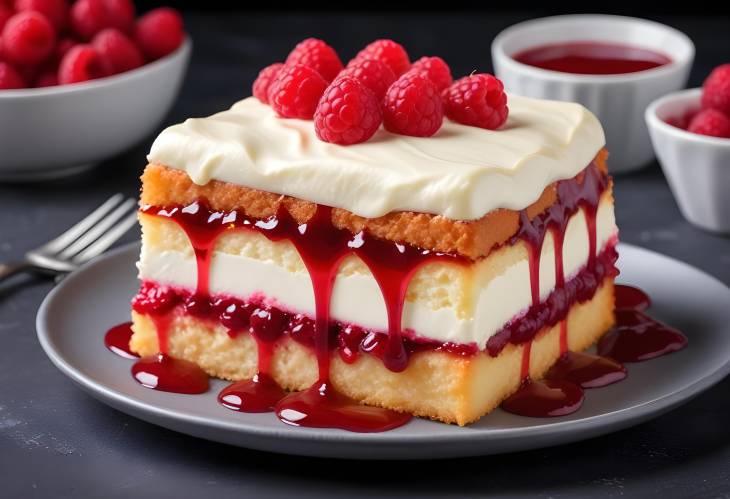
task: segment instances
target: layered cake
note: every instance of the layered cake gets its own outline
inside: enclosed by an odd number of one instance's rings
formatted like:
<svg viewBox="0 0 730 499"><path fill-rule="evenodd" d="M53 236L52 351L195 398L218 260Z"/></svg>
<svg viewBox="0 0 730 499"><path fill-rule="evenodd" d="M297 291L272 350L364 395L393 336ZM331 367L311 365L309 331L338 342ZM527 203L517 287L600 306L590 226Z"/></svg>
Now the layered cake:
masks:
<svg viewBox="0 0 730 499"><path fill-rule="evenodd" d="M594 343L614 322L614 284L617 236L602 128L596 118L579 104L536 100L499 93L510 105L492 128L452 108L445 90L432 93L444 101L436 131L404 122L398 113L389 126L387 101L373 127L365 111L358 131L327 135L317 119L329 94L331 108L339 105L334 92L360 92L361 102L381 101L354 78L343 77L324 84L313 118L289 117L279 101L250 97L211 117L189 120L164 130L153 144L142 179L140 219L143 234L139 270L141 289L133 301L131 349L144 357L160 353L195 363L210 376L231 380L268 380L284 391L331 391L360 404L461 425L473 422L500 405L528 379L539 380L567 351L581 351ZM428 78L409 72L394 77L406 96ZM281 418L292 422L293 407L271 402ZM228 399L235 408L245 404L240 394ZM343 129L325 116L331 132Z"/></svg>

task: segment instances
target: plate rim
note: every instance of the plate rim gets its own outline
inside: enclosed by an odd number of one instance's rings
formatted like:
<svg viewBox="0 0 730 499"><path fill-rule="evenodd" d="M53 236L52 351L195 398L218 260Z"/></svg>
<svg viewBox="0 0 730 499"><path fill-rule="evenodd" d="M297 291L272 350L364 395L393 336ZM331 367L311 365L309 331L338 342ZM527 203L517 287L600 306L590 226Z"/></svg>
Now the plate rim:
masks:
<svg viewBox="0 0 730 499"><path fill-rule="evenodd" d="M122 412L158 425L156 419L161 418L179 423L257 437L279 438L298 443L326 442L330 444L355 443L366 443L372 446L451 444L503 441L515 438L524 440L534 436L547 437L565 433L568 427L575 438L562 438L561 443L573 442L619 430L658 416L693 398L714 385L730 374L730 357L706 375L685 384L671 393L613 411L598 414L577 420L559 421L528 427L488 429L481 432L470 431L470 426L462 427L463 432L448 434L418 434L393 436L391 432L377 433L358 433L329 429L293 428L283 425L281 429L265 427L245 421L231 422L213 419L146 402L102 384L72 365L55 347L48 325L49 313L54 301L89 270L104 265L107 261L140 247L140 240L116 248L87 263L69 275L46 295L38 310L35 321L37 337L45 354L59 370L90 395ZM622 242L617 249L628 248L651 257L664 259L699 273L730 292L730 287L712 275L685 262L652 250ZM489 454L489 448L482 452L455 453L454 456L481 455ZM517 446L524 449L556 445ZM174 431L190 434L182 429ZM151 416L146 419L142 414Z"/></svg>

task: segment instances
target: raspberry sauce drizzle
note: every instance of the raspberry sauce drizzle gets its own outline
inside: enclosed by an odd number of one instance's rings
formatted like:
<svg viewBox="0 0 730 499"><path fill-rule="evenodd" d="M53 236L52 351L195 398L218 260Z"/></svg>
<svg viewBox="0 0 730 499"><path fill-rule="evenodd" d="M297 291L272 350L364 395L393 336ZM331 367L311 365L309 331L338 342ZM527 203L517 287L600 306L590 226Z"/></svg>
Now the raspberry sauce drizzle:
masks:
<svg viewBox="0 0 730 499"><path fill-rule="evenodd" d="M169 329L175 318L175 308L179 303L179 297L169 290L149 289L147 294L138 294L132 302L133 309L150 317L156 329L158 340L158 354L141 358L132 367L133 378L147 388L164 391L189 394L202 393L208 390L209 382L207 374L195 363L168 356ZM212 231L208 230L208 224L195 223L199 217L197 204L174 209L190 228L188 237L194 242L193 246L198 264L198 288L195 296L207 296L207 288L200 289L201 280L207 282L208 275L200 276L201 260L205 269L209 267L210 256L207 251L215 237Z"/></svg>
<svg viewBox="0 0 730 499"><path fill-rule="evenodd" d="M147 388L163 391L184 394L197 394L206 392L209 387L209 376L196 364L186 360L174 358L162 353L143 357L132 366L131 371L135 380Z"/></svg>
<svg viewBox="0 0 730 499"><path fill-rule="evenodd" d="M643 291L630 286L616 285L616 325L598 341L597 350L599 354L623 362L638 362L647 360L683 349L687 346L688 340L681 332L647 315L644 311L650 304L649 298Z"/></svg>
<svg viewBox="0 0 730 499"><path fill-rule="evenodd" d="M114 353L124 358L131 359L136 359L140 357L130 349L130 340L133 333L131 328L132 322L125 322L110 328L105 335L104 340L105 346Z"/></svg>
<svg viewBox="0 0 730 499"><path fill-rule="evenodd" d="M250 316L249 330L257 341L259 354L258 371L252 380L232 384L219 394L219 401L229 409L245 412L261 412L273 409L284 423L300 426L334 427L354 431L383 431L405 424L412 416L377 408L362 409L360 405L335 391L330 382L329 374L330 352L329 344L330 306L331 295L337 270L343 258L352 251L349 243L353 236L348 232L334 227L331 221L331 208L319 206L314 214L306 223L298 224L287 211L283 210L266 220L256 220L242 217L235 211L227 213L211 211L201 200L181 208L159 209L147 208L142 211L175 221L187 234L195 252L198 265L198 282L195 295L184 303L192 306L192 313L202 313L217 307L210 304L209 289L209 268L215 240L226 230L240 228L258 231L272 241L288 240L295 246L309 273L315 298L315 318L313 341L319 372L318 381L307 390L286 395L283 390L274 388L275 383L269 372L274 342L282 332L285 320L283 312L269 307L259 307ZM237 305L233 302L227 305L222 315L233 337L247 325L233 310L227 317L226 312Z"/></svg>
<svg viewBox="0 0 730 499"><path fill-rule="evenodd" d="M286 237L295 245L310 275L315 299L315 328L314 343L318 366L318 380L310 387L302 391L289 394L276 404L275 409L278 419L287 424L297 426L337 428L355 432L378 432L395 428L409 422L411 416L380 408L365 407L337 392L331 384L329 368L330 360L329 335L331 295L337 271L342 260L348 253L348 242L352 236L346 231L337 229L331 223L331 208L319 206L313 217L304 224L298 225L295 231L283 229L282 233L274 233L272 240ZM282 228L295 222L287 215L283 215L287 223L276 226Z"/></svg>
<svg viewBox="0 0 730 499"><path fill-rule="evenodd" d="M651 301L648 295L643 291L635 287L626 285L615 285L615 307L617 310L630 309L641 311L648 309L651 305Z"/></svg>
<svg viewBox="0 0 730 499"><path fill-rule="evenodd" d="M525 209L520 214L520 229L516 237L524 241L527 247L532 301L531 310L538 310L540 305L540 263L543 244L548 230L552 231L555 257L556 293L564 293L565 283L563 256L563 240L568 221L577 210L583 209L585 215L589 242L588 268L594 268L597 260L596 224L597 210L600 198L607 186L607 179L593 163L587 168L580 181L560 181L557 185L558 202L553 204L543 215L531 219ZM584 359L572 356L568 350L568 331L567 322L568 304L560 324L559 344L562 370L556 370L555 376L541 380L530 380L530 360L533 338L523 345L521 369L521 384L517 391L502 403L503 410L520 415L534 417L550 417L566 415L576 411L581 407L584 396L581 386L593 384L597 386L609 379L618 382L618 376L610 368L613 363L597 361L593 364L579 361ZM586 367L600 365L602 369Z"/></svg>
<svg viewBox="0 0 730 499"><path fill-rule="evenodd" d="M578 410L582 404L584 395L580 387L569 381L557 379L553 380L532 380L530 376L530 361L532 350L533 338L525 343L522 351L521 372L521 384L515 393L502 402L502 408L508 412L529 417L552 417L566 415ZM524 240L527 245L532 301L533 309L538 307L540 303L540 284L539 277L541 253L545 232L536 229L524 210L521 216L522 227L526 227ZM562 260L562 255L556 254L556 259Z"/></svg>
<svg viewBox="0 0 730 499"><path fill-rule="evenodd" d="M392 371L399 372L405 370L408 364L408 354L405 349L402 334L402 316L407 289L414 274L425 262L440 259L451 259L458 262L458 257L422 250L409 245L397 244L376 239L361 231L351 240L350 246L369 268L378 284L385 302L388 322L387 343L380 356L385 366Z"/></svg>
<svg viewBox="0 0 730 499"><path fill-rule="evenodd" d="M563 380L571 382L583 388L597 388L609 385L625 379L627 375L627 371L623 364L609 358L582 352L567 351L563 353L559 360L552 366L545 376L545 380Z"/></svg>
<svg viewBox="0 0 730 499"><path fill-rule="evenodd" d="M255 337L258 353L258 370L252 379L235 382L222 390L218 396L219 403L229 409L240 412L254 413L269 412L273 411L277 403L286 396L286 392L277 384L270 374L271 361L273 356L274 341L265 341Z"/></svg>

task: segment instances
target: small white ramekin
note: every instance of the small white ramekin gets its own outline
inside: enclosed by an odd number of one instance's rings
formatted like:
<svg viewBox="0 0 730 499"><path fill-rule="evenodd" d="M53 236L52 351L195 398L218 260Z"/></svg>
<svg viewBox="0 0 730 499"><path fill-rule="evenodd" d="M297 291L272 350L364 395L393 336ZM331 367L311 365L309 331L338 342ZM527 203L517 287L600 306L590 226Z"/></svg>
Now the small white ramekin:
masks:
<svg viewBox="0 0 730 499"><path fill-rule="evenodd" d="M698 109L700 105L701 88L696 88L672 93L656 100L646 110L645 117L655 151L681 212L687 220L701 228L715 232L730 233L730 197L727 193L730 185L730 139L719 138L692 133L669 124L667 120L681 118L689 111Z"/></svg>
<svg viewBox="0 0 730 499"><path fill-rule="evenodd" d="M684 87L694 58L694 45L686 35L675 29L649 20L611 15L568 15L543 18L520 23L503 30L492 43L492 57L496 74L503 82L508 93L539 98L578 102L584 105L596 115L603 125L610 154L609 166L614 173L635 170L653 160L653 153L643 115L649 103L660 96ZM565 73L538 68L518 62L512 56L523 50L546 44L565 43L573 41L595 41L631 45L657 51L670 57L673 62L653 69L634 73L607 75L586 75Z"/></svg>

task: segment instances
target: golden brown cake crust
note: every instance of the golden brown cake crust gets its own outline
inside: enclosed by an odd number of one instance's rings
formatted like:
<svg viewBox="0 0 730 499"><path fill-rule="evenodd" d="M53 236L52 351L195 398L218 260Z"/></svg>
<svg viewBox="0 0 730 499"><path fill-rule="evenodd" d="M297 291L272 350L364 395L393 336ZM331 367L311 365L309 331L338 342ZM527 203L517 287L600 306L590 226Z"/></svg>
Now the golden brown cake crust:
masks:
<svg viewBox="0 0 730 499"><path fill-rule="evenodd" d="M334 226L356 233L365 229L375 237L446 253L457 254L474 260L488 255L493 248L504 243L516 233L519 227L519 211L497 209L474 221L457 221L438 215L410 212L394 212L381 217L368 219L344 210L335 208L332 215ZM142 176L141 204L145 205L164 206L187 204L199 199L205 199L213 209L224 211L238 210L253 218L267 218L277 213L280 208L286 209L300 224L306 222L315 212L317 204L288 196L280 195L214 180L202 186L194 183L185 172L157 164L148 164ZM538 200L527 208L527 213L530 218L536 217L556 201L556 187L554 182L546 188ZM607 151L603 148L596 157L595 164L607 175L606 161Z"/></svg>

